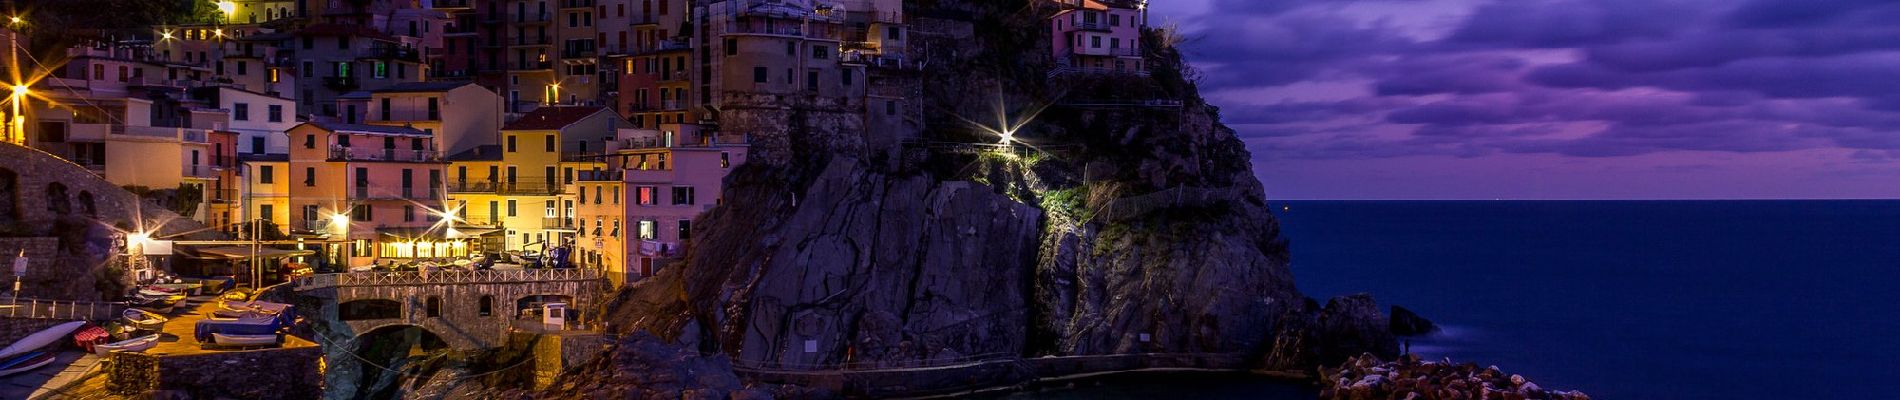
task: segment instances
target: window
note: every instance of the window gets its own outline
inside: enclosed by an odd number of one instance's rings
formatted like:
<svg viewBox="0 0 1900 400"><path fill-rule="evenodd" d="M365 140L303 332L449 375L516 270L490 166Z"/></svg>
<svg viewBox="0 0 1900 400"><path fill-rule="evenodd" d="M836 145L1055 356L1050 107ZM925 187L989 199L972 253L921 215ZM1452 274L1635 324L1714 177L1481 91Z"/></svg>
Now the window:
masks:
<svg viewBox="0 0 1900 400"><path fill-rule="evenodd" d="M657 222L650 220L639 221L639 230L638 234L641 239L646 240L655 240L657 237Z"/></svg>
<svg viewBox="0 0 1900 400"><path fill-rule="evenodd" d="M335 77L346 78L351 76L352 64L349 62L337 62L333 64L333 72Z"/></svg>
<svg viewBox="0 0 1900 400"><path fill-rule="evenodd" d="M311 61L302 61L301 76L307 78L314 77L314 63ZM310 100L311 96L305 95L306 100Z"/></svg>
<svg viewBox="0 0 1900 400"><path fill-rule="evenodd" d="M479 316L491 316L493 312L494 297L491 295L483 295L478 302L478 312Z"/></svg>
<svg viewBox="0 0 1900 400"><path fill-rule="evenodd" d="M392 115L391 102L391 98L384 98L380 100L380 110L381 120L387 121L390 120Z"/></svg>
<svg viewBox="0 0 1900 400"><path fill-rule="evenodd" d="M594 198L594 204L602 204L604 195L602 195L603 189L605 185L599 185L595 187Z"/></svg>
<svg viewBox="0 0 1900 400"><path fill-rule="evenodd" d="M274 219L274 206L270 204L261 204L259 207L259 214L253 219L264 219L269 220Z"/></svg>
<svg viewBox="0 0 1900 400"><path fill-rule="evenodd" d="M544 218L556 218L559 216L558 211L556 207L556 202L553 200L547 200L544 204Z"/></svg>
<svg viewBox="0 0 1900 400"><path fill-rule="evenodd" d="M796 42L788 41L786 44L786 55L791 56L797 56L797 47Z"/></svg>
<svg viewBox="0 0 1900 400"><path fill-rule="evenodd" d="M685 187L677 186L672 188L672 205L690 205L694 204L695 191L693 187Z"/></svg>
<svg viewBox="0 0 1900 400"><path fill-rule="evenodd" d="M507 207L507 217L517 217L517 200L510 199L506 201Z"/></svg>
<svg viewBox="0 0 1900 400"><path fill-rule="evenodd" d="M236 70L238 75L247 75L247 69L248 63L244 61L238 61L236 64Z"/></svg>
<svg viewBox="0 0 1900 400"><path fill-rule="evenodd" d="M728 152L720 152L720 164L721 168L730 168L731 164Z"/></svg>
<svg viewBox="0 0 1900 400"><path fill-rule="evenodd" d="M754 83L766 83L768 79L768 73L766 67L755 67L753 73L754 77Z"/></svg>
<svg viewBox="0 0 1900 400"><path fill-rule="evenodd" d="M406 222L413 222L416 220L415 215L415 207L412 205L404 205L404 215L403 220Z"/></svg>
<svg viewBox="0 0 1900 400"><path fill-rule="evenodd" d="M1117 14L1110 14L1110 18L1111 26L1121 26L1121 15Z"/></svg>
<svg viewBox="0 0 1900 400"><path fill-rule="evenodd" d="M441 316L441 299L436 296L429 296L425 302L425 309L427 317L435 318Z"/></svg>
<svg viewBox="0 0 1900 400"><path fill-rule="evenodd" d="M843 86L849 86L853 85L854 77L854 70L850 69L842 69L841 72L841 80Z"/></svg>
<svg viewBox="0 0 1900 400"><path fill-rule="evenodd" d="M248 114L249 108L247 103L234 103L233 108L233 119L239 121L250 121Z"/></svg>
<svg viewBox="0 0 1900 400"><path fill-rule="evenodd" d="M427 98L427 118L430 120L440 120L439 99L434 97Z"/></svg>
<svg viewBox="0 0 1900 400"><path fill-rule="evenodd" d="M886 115L895 115L896 111L896 101L885 101Z"/></svg>
<svg viewBox="0 0 1900 400"><path fill-rule="evenodd" d="M506 152L512 153L517 151L517 139L515 135L510 135L506 137Z"/></svg>
<svg viewBox="0 0 1900 400"><path fill-rule="evenodd" d="M806 87L809 90L818 90L819 71L813 70L808 72Z"/></svg>
<svg viewBox="0 0 1900 400"><path fill-rule="evenodd" d="M338 44L337 49L348 49L350 40L348 36L340 36L337 41Z"/></svg>
<svg viewBox="0 0 1900 400"><path fill-rule="evenodd" d="M372 208L366 204L359 204L354 206L351 215L353 220L358 221L368 221L372 219Z"/></svg>
<svg viewBox="0 0 1900 400"><path fill-rule="evenodd" d="M315 143L315 134L308 134L305 136L304 147L307 149L312 149L316 148Z"/></svg>
<svg viewBox="0 0 1900 400"><path fill-rule="evenodd" d="M251 139L252 149L251 154L264 154L266 151L266 139L263 137L252 137Z"/></svg>
<svg viewBox="0 0 1900 400"><path fill-rule="evenodd" d="M544 146L547 152L556 152L555 135L548 135L544 137Z"/></svg>
<svg viewBox="0 0 1900 400"><path fill-rule="evenodd" d="M636 188L636 203L640 205L653 205L657 204L657 188L652 186L640 186Z"/></svg>
<svg viewBox="0 0 1900 400"><path fill-rule="evenodd" d="M270 184L274 183L274 167L269 165L263 165L259 167L258 178L258 183L263 184Z"/></svg>
<svg viewBox="0 0 1900 400"><path fill-rule="evenodd" d="M729 39L725 39L724 44L725 55L731 56L732 55L736 55L738 52L738 44L736 39L727 38Z"/></svg>
<svg viewBox="0 0 1900 400"><path fill-rule="evenodd" d="M305 178L303 182L306 187L315 186L316 175L314 167L306 167Z"/></svg>
<svg viewBox="0 0 1900 400"><path fill-rule="evenodd" d="M337 141L340 146L345 147L351 147L350 135L345 134L341 134L337 136Z"/></svg>
<svg viewBox="0 0 1900 400"><path fill-rule="evenodd" d="M690 240L691 236L690 232L691 228L691 220L677 220L677 238L680 240Z"/></svg>
<svg viewBox="0 0 1900 400"><path fill-rule="evenodd" d="M813 59L819 59L821 60L829 58L829 52L826 46L820 45L814 45L811 52Z"/></svg>
<svg viewBox="0 0 1900 400"><path fill-rule="evenodd" d="M612 195L612 199L611 203L616 205L620 204L620 190L611 191Z"/></svg>
<svg viewBox="0 0 1900 400"><path fill-rule="evenodd" d="M283 122L283 107L280 105L270 105L266 107L268 112L267 121L275 123L279 122ZM256 153L262 153L261 149Z"/></svg>

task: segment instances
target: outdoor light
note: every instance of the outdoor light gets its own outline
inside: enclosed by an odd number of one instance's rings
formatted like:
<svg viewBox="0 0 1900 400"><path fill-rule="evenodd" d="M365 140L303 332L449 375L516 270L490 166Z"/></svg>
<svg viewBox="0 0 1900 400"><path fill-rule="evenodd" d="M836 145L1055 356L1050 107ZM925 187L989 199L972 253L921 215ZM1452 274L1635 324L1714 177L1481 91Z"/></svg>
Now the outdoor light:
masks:
<svg viewBox="0 0 1900 400"><path fill-rule="evenodd" d="M223 37L223 34L222 29L215 29L214 31L214 35L218 37Z"/></svg>
<svg viewBox="0 0 1900 400"><path fill-rule="evenodd" d="M25 85L14 85L12 88L12 95L17 98L26 96L29 92L29 87Z"/></svg>
<svg viewBox="0 0 1900 400"><path fill-rule="evenodd" d="M22 22L24 20L18 16L11 16L9 19L11 24L18 24Z"/></svg>
<svg viewBox="0 0 1900 400"><path fill-rule="evenodd" d="M346 228L349 223L349 216L346 214L333 214L331 217L331 222L332 226L338 229Z"/></svg>
<svg viewBox="0 0 1900 400"><path fill-rule="evenodd" d="M161 34L161 40L168 41L174 39L174 34L170 31L162 31Z"/></svg>
<svg viewBox="0 0 1900 400"><path fill-rule="evenodd" d="M1015 132L1012 130L1006 130L999 133L1000 139L1000 144L1010 144L1014 140L1013 137Z"/></svg>
<svg viewBox="0 0 1900 400"><path fill-rule="evenodd" d="M233 15L236 11L236 4L230 1L220 1L217 5L218 9L223 13L228 16Z"/></svg>

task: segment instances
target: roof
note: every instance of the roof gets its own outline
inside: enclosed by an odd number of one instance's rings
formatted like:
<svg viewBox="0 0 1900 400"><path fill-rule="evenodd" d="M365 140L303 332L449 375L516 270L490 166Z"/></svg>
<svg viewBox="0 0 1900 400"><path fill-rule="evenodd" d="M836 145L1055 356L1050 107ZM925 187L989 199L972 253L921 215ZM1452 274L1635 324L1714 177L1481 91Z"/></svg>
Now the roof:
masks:
<svg viewBox="0 0 1900 400"><path fill-rule="evenodd" d="M502 159L502 147L497 144L492 144L488 145L481 145L474 148L453 154L448 157L448 161L498 161Z"/></svg>
<svg viewBox="0 0 1900 400"><path fill-rule="evenodd" d="M413 93L442 92L470 85L474 85L474 83L466 81L439 81L435 82L406 82L370 91L373 93Z"/></svg>
<svg viewBox="0 0 1900 400"><path fill-rule="evenodd" d="M393 36L366 26L329 23L310 25L294 33L299 36L357 36L390 41L398 40Z"/></svg>
<svg viewBox="0 0 1900 400"><path fill-rule="evenodd" d="M594 106L549 106L539 108L504 126L502 130L550 130L561 129L601 112L607 112L606 107Z"/></svg>
<svg viewBox="0 0 1900 400"><path fill-rule="evenodd" d="M307 122L303 125L311 125L327 131L384 135L429 136L426 132L410 127L338 123L332 122Z"/></svg>

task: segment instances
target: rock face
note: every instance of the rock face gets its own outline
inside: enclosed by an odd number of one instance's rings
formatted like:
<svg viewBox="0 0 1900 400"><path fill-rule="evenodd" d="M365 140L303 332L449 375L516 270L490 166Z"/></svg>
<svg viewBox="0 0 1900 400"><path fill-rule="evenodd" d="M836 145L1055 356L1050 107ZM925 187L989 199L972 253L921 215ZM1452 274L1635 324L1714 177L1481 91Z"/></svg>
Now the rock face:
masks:
<svg viewBox="0 0 1900 400"><path fill-rule="evenodd" d="M1410 336L1428 334L1440 330L1433 322L1403 307L1395 305L1391 307L1390 330L1397 336Z"/></svg>
<svg viewBox="0 0 1900 400"><path fill-rule="evenodd" d="M616 343L608 353L566 375L545 391L500 391L468 394L472 397L489 398L604 399L760 399L773 398L773 393L759 388L748 388L732 371L732 365L722 356L704 356L693 350L670 344L652 335L634 334Z"/></svg>
<svg viewBox="0 0 1900 400"><path fill-rule="evenodd" d="M728 351L740 364L788 368L831 368L841 364L958 359L997 354L1020 354L1023 350L1028 308L1026 291L1035 256L1035 245L1041 222L1041 210L1012 200L982 186L964 182L934 182L922 176L894 177L868 171L852 159L837 159L821 173L790 215L775 221L745 221L778 225L772 233L733 243L712 241L694 251L689 266L728 265L730 270L707 267L692 279L695 294L710 295L723 318L702 319L720 348ZM718 224L735 215L716 212L708 221Z"/></svg>
<svg viewBox="0 0 1900 400"><path fill-rule="evenodd" d="M785 371L936 365L966 360L1166 352L1235 354L1260 358L1268 368L1310 371L1321 362L1366 352L1394 354L1398 347L1378 306L1365 296L1335 299L1323 307L1298 292L1288 268L1287 246L1267 205L1244 142L1219 122L1218 110L1201 100L1176 52L1165 43L1145 43L1155 68L1150 76L1050 77L1042 9L1048 2L938 0L911 4L919 28L909 42L923 69L908 106L924 111L918 132L850 132L863 126L843 123L771 124L739 112L733 125L755 130L781 129L752 144L771 160L745 165L728 177L722 205L699 217L684 259L618 295L605 321L616 332L650 332L706 353L727 355L741 368ZM1001 152L962 115L996 115L998 102L1030 105L1006 118L1036 117L1017 131L1018 138L1036 146ZM1178 106L1101 108L1058 105L1071 99L1178 102ZM936 145L871 148L889 140L845 140L854 137L917 137Z"/></svg>

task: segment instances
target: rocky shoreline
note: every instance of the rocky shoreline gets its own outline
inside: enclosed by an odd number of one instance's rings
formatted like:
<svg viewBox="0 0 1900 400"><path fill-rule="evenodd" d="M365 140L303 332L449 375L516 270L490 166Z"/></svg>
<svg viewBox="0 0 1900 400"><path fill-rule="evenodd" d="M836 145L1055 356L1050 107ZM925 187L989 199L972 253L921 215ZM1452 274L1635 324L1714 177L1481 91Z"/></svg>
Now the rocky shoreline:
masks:
<svg viewBox="0 0 1900 400"><path fill-rule="evenodd" d="M1480 368L1475 362L1454 363L1448 358L1438 361L1423 361L1415 355L1409 354L1400 357L1395 361L1385 361L1368 353L1348 359L1337 368L1320 367L1320 383L1323 388L1318 398L1325 400L1360 400L1383 399L1424 400L1465 400L1488 399L1517 400L1590 400L1589 396L1580 391L1565 391L1544 389L1520 375L1508 374L1494 366Z"/></svg>

